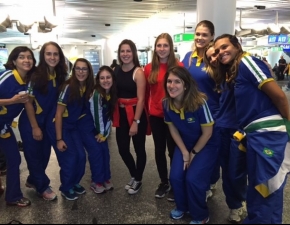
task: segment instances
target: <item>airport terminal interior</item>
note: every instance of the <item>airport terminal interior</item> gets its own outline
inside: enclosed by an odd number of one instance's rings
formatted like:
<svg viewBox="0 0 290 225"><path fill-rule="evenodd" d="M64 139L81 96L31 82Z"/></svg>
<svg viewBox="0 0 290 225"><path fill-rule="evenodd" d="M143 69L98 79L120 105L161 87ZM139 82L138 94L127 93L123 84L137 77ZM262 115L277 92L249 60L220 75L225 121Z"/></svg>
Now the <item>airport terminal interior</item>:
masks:
<svg viewBox="0 0 290 225"><path fill-rule="evenodd" d="M0 0L0 72L4 70L4 65L11 51L17 46L26 46L32 49L38 63L40 51L43 44L49 41L54 41L60 45L66 58L68 66L72 65L78 58L86 58L91 64L96 75L102 65L110 66L113 60L118 58L117 52L120 42L125 39L129 39L136 43L140 65L144 66L151 62L154 51L154 43L157 36L162 33L169 33L174 41L175 56L181 61L192 48L195 36L195 27L200 20L209 20L214 23L216 30L215 38L224 33L236 34L243 50L256 57L269 63L272 69L282 56L290 66L290 0L24 0ZM154 144L152 136L146 136L146 145L147 161L141 190L136 195L129 195L124 187L130 179L130 175L118 151L114 127L108 139L111 160L110 164L114 189L101 194L96 194L90 189L91 175L89 163L86 164L86 172L81 183L87 192L75 201L68 201L62 196L59 190L60 182L59 167L55 153L53 149L48 167L46 172L51 180L50 186L56 193L58 197L53 201L46 201L39 197L34 190L25 186L26 179L29 174L23 152L20 152L22 160L20 168L21 188L25 197L30 198L32 205L24 208L7 206L3 194L0 198L0 224L16 223L31 224L188 224L191 220L190 216L186 214L181 220L174 220L170 218L170 211L175 208L175 203L167 200L166 196L161 199L155 198L155 192L160 182L155 161ZM212 196L207 201L210 213L209 224L229 224L228 219L229 210L225 201L225 196L222 189L222 181L220 177ZM290 224L290 185L288 181L284 193L284 203L283 224ZM290 76L276 78L278 84L285 93L290 104ZM18 141L21 141L18 129L14 129ZM0 177L4 183L6 177L4 172ZM135 152L131 143L131 153ZM169 156L167 160L169 169Z"/></svg>

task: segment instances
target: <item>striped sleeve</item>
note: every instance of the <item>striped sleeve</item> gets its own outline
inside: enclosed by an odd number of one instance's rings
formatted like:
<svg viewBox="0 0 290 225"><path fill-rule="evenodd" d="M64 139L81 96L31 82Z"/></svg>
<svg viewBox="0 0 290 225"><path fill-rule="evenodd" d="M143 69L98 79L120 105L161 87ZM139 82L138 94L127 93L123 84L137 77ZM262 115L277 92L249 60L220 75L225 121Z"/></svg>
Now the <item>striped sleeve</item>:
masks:
<svg viewBox="0 0 290 225"><path fill-rule="evenodd" d="M243 75L248 74L253 76L245 77L246 79L250 79L254 84L260 88L266 83L270 81L274 81L274 80L268 67L267 64L260 60L252 57L250 56L246 56L242 58L242 61L245 66L247 71L244 72Z"/></svg>
<svg viewBox="0 0 290 225"><path fill-rule="evenodd" d="M34 97L34 94L32 82L30 81L28 84L27 91L28 95L32 97Z"/></svg>
<svg viewBox="0 0 290 225"><path fill-rule="evenodd" d="M60 95L59 94L58 104L66 106L68 102L69 94L69 85L66 85L64 89L62 91Z"/></svg>
<svg viewBox="0 0 290 225"><path fill-rule="evenodd" d="M3 85L6 80L12 75L13 75L12 71L10 70L8 71L7 71L2 74L1 73L0 80L0 88L2 84Z"/></svg>
<svg viewBox="0 0 290 225"><path fill-rule="evenodd" d="M205 102L200 109L200 114L199 112L200 118L200 122L201 126L212 126L214 123L214 121L211 113L207 103L208 102L204 101Z"/></svg>

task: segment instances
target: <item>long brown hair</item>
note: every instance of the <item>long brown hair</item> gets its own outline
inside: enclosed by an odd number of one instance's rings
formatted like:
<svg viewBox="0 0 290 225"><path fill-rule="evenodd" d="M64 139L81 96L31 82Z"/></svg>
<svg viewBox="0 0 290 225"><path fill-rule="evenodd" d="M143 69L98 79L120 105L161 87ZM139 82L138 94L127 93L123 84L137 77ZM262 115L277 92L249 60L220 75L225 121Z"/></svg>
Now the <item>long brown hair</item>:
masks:
<svg viewBox="0 0 290 225"><path fill-rule="evenodd" d="M92 67L90 62L86 59L82 58L78 58L74 64L71 77L65 82L62 88L63 89L67 86L65 85L69 85L70 89L70 93L68 102L74 102L76 101L80 103L81 101L81 97L80 90L81 88L80 83L77 78L76 75L75 68L78 62L83 62L87 64L88 70L88 76L85 82L86 91L85 91L84 95L86 100L89 100L90 96L94 89L94 75Z"/></svg>
<svg viewBox="0 0 290 225"><path fill-rule="evenodd" d="M185 89L182 101L181 100L181 105L185 112L193 112L195 111L204 104L207 99L206 95L203 93L199 91L198 86L196 82L192 77L188 70L185 68L181 66L175 66L177 67L173 67L168 70L165 76L164 82L165 98L169 101L168 108L170 104L171 105L174 105L174 99L171 98L168 92L167 87L167 81L170 74L172 74L176 76L180 79L182 80Z"/></svg>
<svg viewBox="0 0 290 225"><path fill-rule="evenodd" d="M107 66L102 66L99 70L95 79L95 90L103 97L105 97L107 95L105 89L101 87L100 82L100 76L103 71L106 71L110 73L113 82L109 92L110 98L109 102L110 108L109 116L111 120L112 118L113 120L113 115L116 103L117 103L117 90L116 77L114 72L111 67Z"/></svg>
<svg viewBox="0 0 290 225"><path fill-rule="evenodd" d="M226 38L230 41L230 42L238 51L234 59L231 63L226 65L219 62L217 68L217 72L216 79L215 79L218 91L222 91L221 84L225 82L228 83L229 88L234 81L238 73L238 67L244 53L237 37L233 35L229 34L223 34L215 39L214 43L215 43L219 40Z"/></svg>
<svg viewBox="0 0 290 225"><path fill-rule="evenodd" d="M156 52L156 48L157 44L160 39L166 39L170 47L170 53L168 57L167 64L168 68L179 65L178 64L178 63L175 56L173 42L172 37L167 33L161 33L156 39L154 47L155 46L151 64L152 66L151 72L148 78L149 85L150 84L156 84L157 82L159 71L160 63L158 55Z"/></svg>
<svg viewBox="0 0 290 225"><path fill-rule="evenodd" d="M211 42L207 47L205 50L203 57L203 61L205 65L204 71L214 80L216 79L217 72L216 68L213 67L210 62L206 54L209 49L213 47L214 49L214 42Z"/></svg>
<svg viewBox="0 0 290 225"><path fill-rule="evenodd" d="M46 42L42 47L40 51L39 62L39 63L35 72L32 76L31 79L33 85L35 89L39 90L41 93L46 94L48 90L49 76L49 67L46 62L45 59L45 51L47 47L47 46L51 45L55 46L58 50L60 59L59 63L57 64L55 68L56 80L59 86L61 86L65 81L68 74L67 73L67 67L65 57L63 52L61 48L57 43L53 42Z"/></svg>

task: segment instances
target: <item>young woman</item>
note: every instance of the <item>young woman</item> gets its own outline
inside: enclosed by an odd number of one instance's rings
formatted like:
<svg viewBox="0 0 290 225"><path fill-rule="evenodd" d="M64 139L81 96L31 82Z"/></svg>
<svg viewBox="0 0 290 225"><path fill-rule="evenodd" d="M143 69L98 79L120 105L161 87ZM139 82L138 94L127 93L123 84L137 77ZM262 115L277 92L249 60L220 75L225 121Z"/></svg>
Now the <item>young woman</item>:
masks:
<svg viewBox="0 0 290 225"><path fill-rule="evenodd" d="M205 50L213 39L215 34L215 30L214 26L212 22L207 20L203 20L196 25L195 31L195 35L194 50L187 53L185 57L182 61L184 65L188 70L197 83L199 90L207 95L208 99L208 105L211 111L214 120L216 120L216 117L219 111L219 94L215 90L215 85L214 78L204 69L205 65L203 59ZM211 188L213 189L216 183L219 179L220 168L217 161L214 172L211 179ZM220 131L219 127L215 125L214 128L212 137L215 141L218 149L220 148ZM208 198L212 195L211 191L208 192Z"/></svg>
<svg viewBox="0 0 290 225"><path fill-rule="evenodd" d="M91 188L95 193L99 194L113 189L113 185L111 181L110 162L110 157L107 137L109 136L111 128L111 123L114 109L117 101L116 84L116 80L114 72L109 66L101 66L95 80L96 82L94 91L86 107L86 115L79 120L78 125L84 146L88 153L88 159L90 163L90 167L92 176L91 181Z"/></svg>
<svg viewBox="0 0 290 225"><path fill-rule="evenodd" d="M8 205L13 205L23 207L28 206L32 203L27 198L23 197L20 187L20 175L19 168L21 161L21 157L18 148L17 142L13 131L11 127L15 125L13 121L15 117L17 117L24 107L24 103L28 102L28 94L25 93L26 89L26 84L35 68L36 61L32 51L26 47L19 46L19 47L14 48L10 55L9 55L7 63L4 65L7 70L0 74L0 147L4 153L7 161L6 193L5 199Z"/></svg>
<svg viewBox="0 0 290 225"><path fill-rule="evenodd" d="M117 86L118 104L115 109L113 125L116 127L116 136L119 152L130 173L131 178L125 187L129 194L136 194L142 186L142 178L146 163L146 155L145 146L147 127L147 120L144 106L145 98L146 80L143 71L140 67L137 53L137 49L134 43L130 40L125 39L120 44L118 50L118 60L122 66L115 70L117 81ZM132 138L137 158L136 163L130 151L130 141Z"/></svg>
<svg viewBox="0 0 290 225"><path fill-rule="evenodd" d="M206 192L210 184L210 177L217 159L218 151L216 147L216 143L209 139L212 134L214 121L206 102L206 96L198 90L197 84L192 78L189 72L184 68L179 66L169 69L165 77L164 88L166 91L166 97L163 103L163 107L165 118L165 122L168 124L170 132L177 146L175 150L170 173L170 182L173 188L176 203L176 207L170 214L172 219L181 219L188 210L192 218L191 224L200 224L209 222L209 213L206 201Z"/></svg>
<svg viewBox="0 0 290 225"><path fill-rule="evenodd" d="M245 152L239 149L240 144L241 143L234 139L233 135L239 128L236 116L235 102L233 97L233 90L228 88L223 84L223 90L216 91L220 94L220 109L216 116L216 127L218 127L220 131L221 144L220 145L218 167L215 169L214 174L220 165L222 168L222 187L226 198L226 202L230 210L228 220L233 223L237 223L241 222L246 210L245 211L244 203L246 199L247 183L246 158ZM218 53L214 48L214 43L211 43L205 51L205 55L204 59L206 72L216 79L217 75L217 67L218 61L217 59Z"/></svg>
<svg viewBox="0 0 290 225"><path fill-rule="evenodd" d="M287 172L290 172L289 163L290 158L289 151L284 151L288 140L288 136L285 124L289 123L290 118L288 100L284 93L274 80L266 64L262 61L243 52L242 48L238 40L235 36L229 34L225 34L215 39L215 48L219 53L218 57L220 64L218 71L217 84L219 88L224 82L229 89L233 89L233 93L232 97L235 99L236 115L239 127L245 130L247 137L247 162L248 180L247 203L248 216L243 223L250 224L275 224L282 224L283 198L283 192L286 181Z"/></svg>
<svg viewBox="0 0 290 225"><path fill-rule="evenodd" d="M171 188L168 179L168 175L166 154L166 144L168 149L168 154L170 158L170 161L172 161L175 144L171 136L167 126L164 122L164 116L162 108L162 101L165 95L163 87L164 80L165 74L168 68L182 64L177 61L175 57L173 43L171 36L167 33L161 33L157 38L155 42L155 47L153 55L152 62L145 66L144 72L147 82L146 98L146 102L148 98L149 119L153 137L155 149L155 159L159 175L161 182L158 187L155 193L155 198L163 198L167 192L169 192ZM169 196L171 200L175 198Z"/></svg>
<svg viewBox="0 0 290 225"><path fill-rule="evenodd" d="M85 102L89 99L94 87L94 77L92 68L89 62L85 59L79 57L76 61L73 67L72 76L65 83L62 88L62 91L59 97L55 118L56 142L57 146L56 154L60 167L60 176L61 184L60 189L62 196L69 200L74 200L78 199L77 194L83 194L87 191L79 184L85 172L86 156L82 142L80 133L77 127L77 123L83 112L83 108L85 107Z"/></svg>
<svg viewBox="0 0 290 225"><path fill-rule="evenodd" d="M40 51L40 60L36 70L33 74L29 83L28 86L29 101L25 104L25 109L22 113L19 120L19 129L23 145L24 154L29 172L29 175L26 182L27 187L35 189L38 194L44 199L50 201L56 199L57 195L52 190L50 186L50 181L45 171L49 162L52 144L49 138L47 124L51 119L52 115L55 114L56 103L57 101L59 88L64 82L67 75L64 55L59 45L53 42L49 42L44 44Z"/></svg>

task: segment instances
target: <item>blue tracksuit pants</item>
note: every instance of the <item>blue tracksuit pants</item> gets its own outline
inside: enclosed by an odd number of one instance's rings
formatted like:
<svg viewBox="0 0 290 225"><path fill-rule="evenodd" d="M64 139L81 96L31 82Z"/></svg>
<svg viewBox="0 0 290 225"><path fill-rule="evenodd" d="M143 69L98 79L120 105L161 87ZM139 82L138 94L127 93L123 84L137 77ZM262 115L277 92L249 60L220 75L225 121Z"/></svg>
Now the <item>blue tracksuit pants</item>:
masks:
<svg viewBox="0 0 290 225"><path fill-rule="evenodd" d="M21 158L16 139L13 131L11 127L8 127L7 130L11 135L9 138L1 138L0 136L0 147L3 152L4 152L6 159L7 168L6 183L6 193L5 200L8 202L14 202L19 200L24 197L23 196L23 195L20 188L20 173L19 169L21 162ZM0 125L1 128L4 125Z"/></svg>
<svg viewBox="0 0 290 225"><path fill-rule="evenodd" d="M209 213L206 201L206 192L209 188L211 175L217 160L218 152L216 146L205 146L194 158L190 165L188 169L184 171L183 168L184 163L182 153L177 146L175 150L171 168L170 177L170 182L173 188L175 199L176 206L178 210L185 212L189 211L192 219L200 221L205 219L209 217Z"/></svg>
<svg viewBox="0 0 290 225"><path fill-rule="evenodd" d="M40 141L34 140L32 133L32 129L26 113L23 112L19 120L19 129L22 141L23 142L24 154L27 164L29 172L29 175L27 179L27 182L34 185L38 193L43 193L48 187L50 183L50 180L47 175L45 171L48 165L50 157L51 151L51 145L46 129L45 123L38 122L39 127L42 131L43 135L43 139Z"/></svg>
<svg viewBox="0 0 290 225"><path fill-rule="evenodd" d="M233 135L236 131L236 129L226 128L221 128L221 138L220 159L222 170L222 185L228 207L231 209L237 209L242 207L242 202L246 200L247 186L247 181L246 158L246 153L241 151L238 149L239 143L233 137Z"/></svg>
<svg viewBox="0 0 290 225"><path fill-rule="evenodd" d="M103 183L106 181L111 179L110 164L110 156L108 143L107 141L100 143L96 141L95 135L95 131L94 122L92 116L87 115L79 120L78 124L78 128L80 132L82 141L85 148L88 154L88 160L89 160L92 177L92 182L97 183Z"/></svg>

